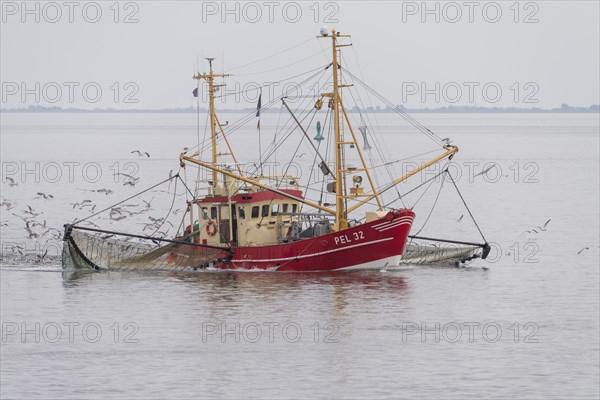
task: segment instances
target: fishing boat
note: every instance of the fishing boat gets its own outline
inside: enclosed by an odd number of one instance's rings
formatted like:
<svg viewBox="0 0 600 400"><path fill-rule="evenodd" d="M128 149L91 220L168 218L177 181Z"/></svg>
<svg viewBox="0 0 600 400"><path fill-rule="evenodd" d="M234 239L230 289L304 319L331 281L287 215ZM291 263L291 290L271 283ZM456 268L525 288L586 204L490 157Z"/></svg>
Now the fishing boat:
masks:
<svg viewBox="0 0 600 400"><path fill-rule="evenodd" d="M350 75L342 65L342 49L351 36L323 29L318 37L331 43L331 60L322 70L330 75L330 89L316 94L310 113L326 112L331 130L331 150L326 154L313 142L322 140L320 123L318 123L316 141L309 137L306 125L291 109L284 93L278 100L289 113L295 131L304 137L314 151L316 170L322 174L323 186L334 200L330 203L307 196L298 178L289 174L267 175L261 168L250 174L242 170L234 152L227 123L222 124L217 114L215 96L221 86L215 81L230 75L214 72L213 59L208 59L209 71L195 75L194 79L207 84L210 127L210 140L198 144L209 148L210 160L199 148L182 152L178 159L182 170L195 167L208 171L208 179L196 181L193 197L186 202L185 212L176 235L172 237L127 233L81 225L82 220L65 226L63 257L63 267L103 269L216 269L290 271L321 271L386 268L400 265L409 237L415 214L410 207L388 207L382 200L383 194L425 169L444 160L451 160L458 151L458 147L440 139L438 154L415 169L393 179L383 187L377 187L364 152L369 150L365 126L354 129L345 100L344 91L351 86L342 79L342 74ZM464 259L481 256L481 245L459 254ZM259 98L256 115L260 116L263 107ZM225 154L234 162L228 164L221 161ZM361 149L358 132L363 136L365 146ZM349 158L359 160L358 165L348 163ZM168 179L179 179L185 184L179 173ZM225 152L218 150L219 144L226 148Z"/></svg>

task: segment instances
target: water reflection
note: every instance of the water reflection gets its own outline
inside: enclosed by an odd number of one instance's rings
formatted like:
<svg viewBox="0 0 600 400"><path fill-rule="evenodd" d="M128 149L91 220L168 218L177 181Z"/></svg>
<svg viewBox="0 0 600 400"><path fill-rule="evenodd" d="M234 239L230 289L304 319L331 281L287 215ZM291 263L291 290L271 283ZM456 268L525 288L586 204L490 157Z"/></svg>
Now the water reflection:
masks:
<svg viewBox="0 0 600 400"><path fill-rule="evenodd" d="M406 279L401 272L359 271L316 273L282 272L242 272L234 271L202 272L144 272L120 271L100 272L84 270L63 271L63 286L66 290L65 296L79 296L84 292L101 292L112 291L116 287L136 288L139 293L130 296L152 293L155 298L164 297L182 296L186 298L189 306L196 309L198 316L218 319L227 316L254 316L267 318L271 315L301 316L316 312L340 323L351 322L352 309L361 308L387 301L402 303L409 293L409 287Z"/></svg>

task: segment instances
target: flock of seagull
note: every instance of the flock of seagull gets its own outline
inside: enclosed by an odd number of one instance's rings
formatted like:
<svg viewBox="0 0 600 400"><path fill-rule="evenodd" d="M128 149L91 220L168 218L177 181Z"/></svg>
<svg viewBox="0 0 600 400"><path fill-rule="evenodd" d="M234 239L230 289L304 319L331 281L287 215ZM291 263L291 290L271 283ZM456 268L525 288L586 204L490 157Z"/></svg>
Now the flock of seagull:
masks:
<svg viewBox="0 0 600 400"><path fill-rule="evenodd" d="M38 241L45 238L45 242L62 240L63 231L47 226L47 221L40 216L44 213L39 212L31 206L27 204L25 209L21 210L21 215L11 211L18 204L0 195L0 211L3 207L14 216L22 220L24 224L25 238ZM152 209L153 198L149 201L141 199L144 204L124 204L110 208L109 217L110 222L118 222L134 216L149 213ZM168 236L168 229L161 231L160 229L167 224L173 227L172 223L162 218L148 217L148 222L138 222L137 225L143 225L142 231L152 231L151 235L160 234L163 238ZM69 203L73 210L86 210L93 216L96 210L96 204L90 199L85 199L78 202ZM138 183L140 178L124 173L117 173L113 175L123 177L123 185L133 187ZM548 219L544 224L525 231L521 234L539 234L548 230L551 219ZM52 201L55 197L51 193L37 192L33 200ZM113 194L113 190L104 188L100 189L77 189L81 191L109 195ZM140 157L150 158L150 153L134 149L130 154L136 154ZM4 177L10 188L19 185L12 177ZM85 218L81 223L99 228L97 224ZM24 249L21 245L14 245L14 250L22 256ZM496 166L493 165L474 176L485 175ZM9 227L9 220L1 220L0 227ZM42 254L37 254L38 260L44 260L47 254L47 250ZM577 255L591 248L587 245L579 250ZM110 238L114 234L108 234L101 237L105 239ZM177 209L171 212L176 215L183 210ZM455 221L461 222L464 214ZM155 190L152 192L167 192L163 190ZM133 239L128 236L125 241ZM168 177L172 177L171 170Z"/></svg>
<svg viewBox="0 0 600 400"><path fill-rule="evenodd" d="M20 208L18 203L0 195L0 210L4 216L6 211L23 222L24 238L34 241L42 245L46 245L50 242L60 242L63 237L63 230L49 226L43 212L33 202L48 202L57 201L54 194L41 192L36 193L31 204L25 204ZM148 201L140 198L141 202L137 204L123 204L112 207L108 210L108 219L111 223L117 223L131 217L151 212L153 208L152 204L154 196ZM159 218L148 215L146 221L136 223L143 226L143 231L151 231L153 236L157 234L167 238L170 229L168 225L172 228L173 224L163 217ZM88 218L95 216L97 206L91 197L68 203L72 210L85 211L89 213ZM8 244L3 251L8 250L23 257L29 256L26 260L31 261L32 254L25 249L24 244ZM141 178L124 173L114 173L115 177L119 176L125 186L135 186ZM98 189L81 189L76 190L107 196L113 194L113 190L104 188ZM36 252L33 261L40 262L48 257L48 249ZM71 224L81 220L81 224L101 228L89 219L79 218L72 221ZM10 227L14 224L9 219L1 219L0 224L3 230ZM140 157L150 158L150 153L134 149L130 154L136 154ZM4 181L8 183L8 187L16 187L20 184L10 177L4 177ZM183 210L177 209L171 212L176 215ZM169 192L162 190L153 190L153 192ZM105 235L101 238L107 238L115 235ZM129 237L124 240L130 240L133 238Z"/></svg>

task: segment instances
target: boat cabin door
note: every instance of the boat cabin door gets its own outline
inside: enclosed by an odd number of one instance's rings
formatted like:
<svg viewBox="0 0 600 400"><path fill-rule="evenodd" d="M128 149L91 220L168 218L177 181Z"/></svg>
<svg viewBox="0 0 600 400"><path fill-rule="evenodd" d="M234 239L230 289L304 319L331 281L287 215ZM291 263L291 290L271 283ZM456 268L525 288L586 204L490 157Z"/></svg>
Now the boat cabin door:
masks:
<svg viewBox="0 0 600 400"><path fill-rule="evenodd" d="M237 218L236 213L235 204L231 204L231 209L226 205L219 207L219 221L220 243L229 243L229 241L237 242ZM231 224L233 232L233 237L231 237L229 216L233 216L232 224Z"/></svg>

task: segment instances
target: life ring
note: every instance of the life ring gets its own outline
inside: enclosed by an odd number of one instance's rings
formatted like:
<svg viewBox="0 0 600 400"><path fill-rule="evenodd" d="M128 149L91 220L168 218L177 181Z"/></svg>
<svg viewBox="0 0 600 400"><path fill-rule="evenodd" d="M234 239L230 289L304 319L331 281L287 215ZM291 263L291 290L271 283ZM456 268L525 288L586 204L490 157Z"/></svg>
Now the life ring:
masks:
<svg viewBox="0 0 600 400"><path fill-rule="evenodd" d="M215 236L215 235L217 231L217 226L215 222L211 220L211 221L208 222L205 229L206 229L206 233L210 236Z"/></svg>

